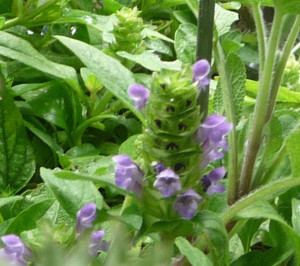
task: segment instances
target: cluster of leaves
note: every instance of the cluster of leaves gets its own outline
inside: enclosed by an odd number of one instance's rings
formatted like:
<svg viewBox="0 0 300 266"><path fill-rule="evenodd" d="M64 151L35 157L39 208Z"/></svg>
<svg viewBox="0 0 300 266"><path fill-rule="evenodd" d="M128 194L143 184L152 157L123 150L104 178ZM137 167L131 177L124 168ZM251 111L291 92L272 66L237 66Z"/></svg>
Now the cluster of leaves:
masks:
<svg viewBox="0 0 300 266"><path fill-rule="evenodd" d="M145 124L143 115L135 109L127 93L127 88L135 82L150 87L151 72L163 69L178 70L182 63L193 64L196 60L198 0L105 0L101 1L85 0L48 0L12 1L0 0L0 210L1 216L0 235L17 234L35 251L38 265L66 265L66 257L71 265L86 265L90 263L112 265L147 263L153 265L153 255L158 253L156 247L165 250L164 243L155 247L160 231L175 238L174 256L179 262L200 265L289 265L300 261L299 190L300 132L298 126L299 120L300 94L297 87L292 89L285 87L295 83L294 77L287 67L285 79L279 90L275 112L264 130L264 140L256 162L252 189L256 188L273 180L276 193L268 198L268 187L261 188L230 207L226 203L226 195L216 195L207 200L204 205L205 210L195 217L195 223L181 219L173 222L144 220L143 211L138 204L133 202L122 205L125 191L115 185L111 156L125 153L135 157L134 143ZM237 151L241 159L247 138L249 122L259 90L257 82L259 57L255 32L243 29L237 13L257 1L241 0L237 2L222 1L215 6L215 36L224 51L225 66L232 91L231 99L238 143ZM85 246L74 246L74 233L69 228L74 227L78 210L88 202L96 202L98 210L97 225L108 230L108 240L122 237L122 241L114 241L107 256L103 252L95 262L85 256ZM213 64L214 79L211 85L209 112L226 113L226 93L218 76L221 72L219 66ZM265 0L260 3L266 6L273 6L292 15L291 22L285 21L286 28L300 12L299 0ZM231 157L224 160L224 164L230 164Z"/></svg>

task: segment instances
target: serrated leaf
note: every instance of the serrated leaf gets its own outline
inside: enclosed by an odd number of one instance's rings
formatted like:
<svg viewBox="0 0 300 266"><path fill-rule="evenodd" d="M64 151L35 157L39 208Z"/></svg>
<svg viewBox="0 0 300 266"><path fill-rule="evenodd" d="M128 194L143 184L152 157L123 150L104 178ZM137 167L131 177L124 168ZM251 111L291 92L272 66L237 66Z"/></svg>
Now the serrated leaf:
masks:
<svg viewBox="0 0 300 266"><path fill-rule="evenodd" d="M238 123L243 113L244 101L246 85L246 71L245 67L243 63L237 54L233 53L231 53L227 56L226 61L226 66L228 71L231 84L234 106L236 120L236 124Z"/></svg>
<svg viewBox="0 0 300 266"><path fill-rule="evenodd" d="M132 101L128 95L127 90L129 86L135 83L132 73L126 68L117 60L105 54L96 48L83 42L62 36L56 36L56 38L72 51L96 76L105 87L110 91L118 98L134 113L138 116L142 122L144 119L140 112L135 109L132 104Z"/></svg>
<svg viewBox="0 0 300 266"><path fill-rule="evenodd" d="M222 94L222 90L219 82L218 81L217 87L214 94L213 101L213 109L214 113L222 114L224 112L223 99Z"/></svg>
<svg viewBox="0 0 300 266"><path fill-rule="evenodd" d="M213 266L212 262L209 259L202 251L192 246L190 242L188 242L185 238L181 237L177 237L175 241L176 246L178 247L180 251L188 260L193 266L201 266L199 265L208 266Z"/></svg>
<svg viewBox="0 0 300 266"><path fill-rule="evenodd" d="M196 25L190 23L186 23L180 25L175 34L175 49L177 57L180 60L184 63L188 63L192 64L195 62L196 58L196 53L197 33L197 29Z"/></svg>
<svg viewBox="0 0 300 266"><path fill-rule="evenodd" d="M75 218L78 211L82 206L88 203L92 202L96 203L98 209L102 209L103 205L103 199L100 193L95 186L91 181L82 179L72 180L58 177L58 173L62 173L62 171L58 169L50 170L45 168L41 168L40 172L42 178L46 184L50 189L60 204L63 208L71 217Z"/></svg>
<svg viewBox="0 0 300 266"><path fill-rule="evenodd" d="M145 68L152 71L161 71L161 69L180 70L181 68L181 62L177 60L172 62L165 61L161 61L161 60L158 55L154 53L154 51L147 50L139 54L131 54L127 52L123 51L117 52L118 55L122 57L132 61L138 64L139 64Z"/></svg>
<svg viewBox="0 0 300 266"><path fill-rule="evenodd" d="M299 143L300 137L300 127L297 129L288 136L286 140L286 145L290 159L292 167L292 174L295 178L296 177L300 175L300 141Z"/></svg>
<svg viewBox="0 0 300 266"><path fill-rule="evenodd" d="M9 193L15 193L25 186L35 172L35 162L33 150L27 136L24 126L22 122L22 118L8 90L4 88L3 99L0 98L0 190Z"/></svg>

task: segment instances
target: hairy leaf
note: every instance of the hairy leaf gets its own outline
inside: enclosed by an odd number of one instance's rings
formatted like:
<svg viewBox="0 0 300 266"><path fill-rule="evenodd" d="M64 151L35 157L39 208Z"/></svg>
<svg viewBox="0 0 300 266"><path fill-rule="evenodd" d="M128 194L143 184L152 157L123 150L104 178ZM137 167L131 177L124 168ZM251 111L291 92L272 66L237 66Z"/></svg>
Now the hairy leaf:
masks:
<svg viewBox="0 0 300 266"><path fill-rule="evenodd" d="M288 136L286 140L286 144L290 159L292 166L292 175L295 177L300 175L300 163L299 165L300 159L300 141L299 143L300 137L300 128L299 128L293 132Z"/></svg>

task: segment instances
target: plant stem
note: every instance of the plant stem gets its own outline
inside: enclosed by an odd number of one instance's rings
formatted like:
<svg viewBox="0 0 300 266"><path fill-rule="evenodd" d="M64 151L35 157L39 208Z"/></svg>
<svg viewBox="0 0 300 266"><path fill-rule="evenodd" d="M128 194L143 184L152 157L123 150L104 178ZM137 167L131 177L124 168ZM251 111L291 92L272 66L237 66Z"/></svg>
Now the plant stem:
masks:
<svg viewBox="0 0 300 266"><path fill-rule="evenodd" d="M261 180L259 185L262 185L268 183L272 178L275 172L279 166L282 160L286 154L286 147L284 142L282 145L282 146L273 159L271 163Z"/></svg>
<svg viewBox="0 0 300 266"><path fill-rule="evenodd" d="M201 59L206 59L211 64L212 51L213 47L213 32L214 20L215 0L200 0L199 4L199 8L197 28L198 29L197 36L196 59L197 61ZM209 97L209 84L200 93L197 100L200 107L200 111L202 122L206 118L208 113Z"/></svg>
<svg viewBox="0 0 300 266"><path fill-rule="evenodd" d="M268 103L268 107L265 119L266 122L270 119L273 113L279 89L286 64L293 47L297 37L300 30L300 16L299 14L296 18L292 28L286 42L276 71L274 77L270 94L270 98Z"/></svg>
<svg viewBox="0 0 300 266"><path fill-rule="evenodd" d="M106 91L100 100L97 104L94 110L93 111L93 115L98 115L103 112L106 108L106 106L113 96L113 95L110 91Z"/></svg>
<svg viewBox="0 0 300 266"><path fill-rule="evenodd" d="M222 48L219 40L216 45L215 52L215 57L220 78L222 89L222 93L224 102L225 112L229 122L233 123L233 128L229 135L229 143L230 151L228 161L229 161L228 182L228 204L233 204L237 198L238 194L238 150L237 133L235 128L236 124L236 118L234 110L234 105L232 92L231 88L231 84L230 80L226 71L226 67L225 62L226 62Z"/></svg>
<svg viewBox="0 0 300 266"><path fill-rule="evenodd" d="M292 187L300 185L300 177L297 177L293 178L285 178L269 184L255 191L244 198L243 198L238 201L228 209L221 215L221 218L225 224L233 220L235 216L246 208L250 206L254 203L260 200L265 199L269 199L273 197L278 193L285 190L292 188Z"/></svg>
<svg viewBox="0 0 300 266"><path fill-rule="evenodd" d="M155 253L157 256L155 265L166 266L170 266L171 264L171 259L173 254L174 238L163 234L161 234L160 242L159 240L158 243L157 241L155 249L156 247Z"/></svg>
<svg viewBox="0 0 300 266"><path fill-rule="evenodd" d="M83 133L92 123L101 121L105 119L112 118L116 118L116 116L112 115L99 115L101 116L96 116L85 121L81 124L73 131L72 136L73 141L75 144L76 145L80 145L81 143L81 138Z"/></svg>
<svg viewBox="0 0 300 266"><path fill-rule="evenodd" d="M268 48L268 52L264 69L259 84L259 90L250 129L248 144L246 150L241 173L239 191L239 195L240 197L248 193L249 191L254 165L260 146L263 128L265 124L265 114L267 110L267 105L271 88L272 77L274 68L275 62L276 53L279 42L280 34L282 27L282 22L283 14L278 10L276 10L275 13L272 30L269 39Z"/></svg>
<svg viewBox="0 0 300 266"><path fill-rule="evenodd" d="M266 36L263 18L262 13L260 8L260 4L255 1L252 2L252 7L254 19L256 27L257 36L259 48L260 73L262 73L264 67L265 61L266 38L265 36Z"/></svg>

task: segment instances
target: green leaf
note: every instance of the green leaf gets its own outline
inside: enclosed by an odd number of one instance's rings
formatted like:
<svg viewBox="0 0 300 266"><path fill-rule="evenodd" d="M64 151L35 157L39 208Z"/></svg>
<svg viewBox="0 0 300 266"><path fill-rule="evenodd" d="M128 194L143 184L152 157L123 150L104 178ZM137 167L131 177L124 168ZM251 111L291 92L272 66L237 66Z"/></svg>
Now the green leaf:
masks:
<svg viewBox="0 0 300 266"><path fill-rule="evenodd" d="M284 13L298 15L296 14L300 14L300 1L298 0L273 0L275 8L279 10Z"/></svg>
<svg viewBox="0 0 300 266"><path fill-rule="evenodd" d="M181 237L177 237L175 241L176 246L178 247L180 251L188 260L193 266L201 266L199 265L208 266L213 266L212 262L209 259L202 251L192 246L185 238Z"/></svg>
<svg viewBox="0 0 300 266"><path fill-rule="evenodd" d="M55 63L49 60L33 48L30 43L20 38L6 32L0 31L0 54L2 55L21 62L26 65L30 66L38 70L59 78L65 79L74 85L74 83L77 84L77 79L75 70L71 67Z"/></svg>
<svg viewBox="0 0 300 266"><path fill-rule="evenodd" d="M218 215L212 212L208 211L201 211L199 217L199 224L202 229L202 236L206 238L202 240L204 243L208 243L213 259L214 265L228 265L229 259L229 253L228 238L225 226L222 221Z"/></svg>
<svg viewBox="0 0 300 266"><path fill-rule="evenodd" d="M135 146L135 142L140 135L134 135L130 137L120 145L119 152L119 154L125 154L129 155L132 159L136 158L138 156L137 153Z"/></svg>
<svg viewBox="0 0 300 266"><path fill-rule="evenodd" d="M226 61L226 65L230 80L233 98L236 121L236 125L238 123L243 113L243 107L245 94L246 78L246 71L245 67L243 63L237 54L233 53L231 53L227 56Z"/></svg>
<svg viewBox="0 0 300 266"><path fill-rule="evenodd" d="M287 235L289 235L289 236L293 243L296 256L299 261L300 257L300 239L298 235L296 233L285 221L276 211L271 204L266 201L258 201L242 211L238 213L238 217L242 219L258 219L262 218L269 219L279 222L282 226Z"/></svg>
<svg viewBox="0 0 300 266"><path fill-rule="evenodd" d="M54 202L54 200L50 199L49 200L45 200L38 203L32 205L23 211L18 214L13 221L9 226L6 231L6 234L10 234L12 233L16 234L20 234L21 232L33 229L36 227L36 222L43 217L48 210L52 205Z"/></svg>
<svg viewBox="0 0 300 266"><path fill-rule="evenodd" d="M299 143L300 137L300 127L299 127L287 137L286 141L286 145L290 159L292 167L292 174L295 178L296 177L300 175L300 163L299 165L300 159L300 141Z"/></svg>
<svg viewBox="0 0 300 266"><path fill-rule="evenodd" d="M188 63L192 64L195 62L196 58L196 54L197 32L197 28L194 24L186 23L185 24L181 24L175 34L175 49L177 56L177 58L183 62L184 63Z"/></svg>
<svg viewBox="0 0 300 266"><path fill-rule="evenodd" d="M96 48L85 43L69 38L61 36L56 36L56 38L77 55L82 62L93 72L103 85L125 104L143 123L144 121L142 114L133 107L132 102L127 93L127 90L129 86L135 83L132 73L127 69L117 60L105 54Z"/></svg>
<svg viewBox="0 0 300 266"><path fill-rule="evenodd" d="M86 204L91 202L95 202L98 209L102 209L103 205L103 199L100 193L92 182L87 180L70 180L58 177L58 173L63 172L58 169L50 170L45 168L41 168L40 172L42 178L46 184L50 189L65 211L74 218L76 217L76 214L81 207Z"/></svg>
<svg viewBox="0 0 300 266"><path fill-rule="evenodd" d="M300 200L295 198L293 198L292 201L292 224L295 231L296 231L299 236L300 234Z"/></svg>
<svg viewBox="0 0 300 266"><path fill-rule="evenodd" d="M44 84L39 89L32 91L26 93L21 95L32 108L35 114L40 117L52 124L60 127L68 131L70 131L75 128L78 123L82 120L81 113L81 108L79 103L77 99L72 90L69 89L66 85L61 82L52 81Z"/></svg>
<svg viewBox="0 0 300 266"><path fill-rule="evenodd" d="M181 68L181 62L177 60L172 62L165 61L161 61L161 60L158 55L153 52L153 51L148 50L138 54L131 54L124 51L117 52L118 55L122 57L132 61L138 64L139 64L145 68L152 71L160 71L161 69L180 70Z"/></svg>
<svg viewBox="0 0 300 266"><path fill-rule="evenodd" d="M9 193L15 193L25 186L35 172L35 161L33 151L25 130L20 113L7 89L4 89L3 98L0 98L0 190Z"/></svg>
<svg viewBox="0 0 300 266"><path fill-rule="evenodd" d="M21 196L11 196L13 197L0 198L0 208L5 205L8 204L12 203L19 200L23 199L23 197Z"/></svg>
<svg viewBox="0 0 300 266"><path fill-rule="evenodd" d="M218 36L220 36L230 31L231 27L232 23L238 20L238 14L235 12L229 11L224 9L220 6L217 3L215 6L215 21L216 29L218 33Z"/></svg>

